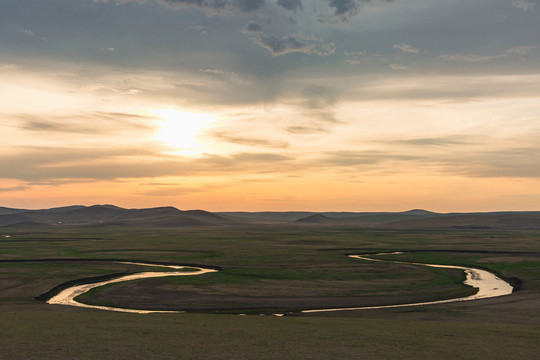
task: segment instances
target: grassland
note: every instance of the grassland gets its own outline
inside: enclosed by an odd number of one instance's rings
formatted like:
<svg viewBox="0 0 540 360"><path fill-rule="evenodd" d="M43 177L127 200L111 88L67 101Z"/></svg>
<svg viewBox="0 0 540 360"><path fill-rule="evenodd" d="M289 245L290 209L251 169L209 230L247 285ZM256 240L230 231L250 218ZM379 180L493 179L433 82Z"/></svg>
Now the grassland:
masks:
<svg viewBox="0 0 540 360"><path fill-rule="evenodd" d="M317 359L340 358L385 359L401 358L458 359L531 359L540 351L540 232L531 231L445 230L369 230L340 227L260 227L188 229L78 228L9 229L10 238L0 238L0 260L64 259L50 262L0 262L0 319L2 359L96 359ZM66 281L115 273L141 271L141 266L91 260L115 259L204 264L222 267L223 272L194 277L169 278L138 281L100 288L85 297L85 301L123 306L186 309L202 312L269 312L300 309L306 305L369 304L454 297L471 291L460 284L461 272L401 264L363 262L345 257L344 253L361 253L397 250L414 252L391 257L399 260L458 265L470 265L491 269L508 278L515 277L523 280L522 289L513 295L496 299L424 307L315 314L277 318L269 316L243 316L223 314L124 314L44 304L33 298ZM84 259L88 261L70 261L66 259Z"/></svg>

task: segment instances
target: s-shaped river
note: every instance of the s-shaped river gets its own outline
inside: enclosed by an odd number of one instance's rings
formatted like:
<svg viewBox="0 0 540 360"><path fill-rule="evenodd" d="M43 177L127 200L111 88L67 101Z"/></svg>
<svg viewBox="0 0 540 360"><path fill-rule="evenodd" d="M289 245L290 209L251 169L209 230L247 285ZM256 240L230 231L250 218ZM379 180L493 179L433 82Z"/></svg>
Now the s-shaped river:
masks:
<svg viewBox="0 0 540 360"><path fill-rule="evenodd" d="M374 261L398 263L413 265L419 265L439 268L460 269L465 271L466 275L465 284L478 289L476 294L465 297L434 301L391 305L360 307L335 308L331 309L313 309L300 311L305 313L327 312L336 311L361 310L391 308L439 304L496 297L511 294L513 290L512 286L489 271L469 267L418 263L375 259L367 257L367 255L349 255L349 257L369 261ZM78 285L65 289L47 301L50 304L58 304L113 311L136 313L178 313L183 311L165 311L130 309L105 306L92 305L81 303L75 300L76 297L94 288L109 284L139 279L173 276L194 276L218 271L213 269L197 268L197 271L185 272L179 271L143 272L123 276L110 280L93 283ZM171 268L179 270L185 266L167 265L161 265L142 263L122 262L120 263L146 266ZM379 253L374 255L403 254L400 252L394 252L392 253ZM278 316L285 314L273 314Z"/></svg>

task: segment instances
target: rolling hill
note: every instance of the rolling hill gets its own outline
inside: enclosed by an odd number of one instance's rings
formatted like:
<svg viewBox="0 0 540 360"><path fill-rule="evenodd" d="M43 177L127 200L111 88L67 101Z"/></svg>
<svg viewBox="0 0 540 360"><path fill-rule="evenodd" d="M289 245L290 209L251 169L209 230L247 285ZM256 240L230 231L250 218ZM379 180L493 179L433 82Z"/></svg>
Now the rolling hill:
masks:
<svg viewBox="0 0 540 360"><path fill-rule="evenodd" d="M540 229L540 212L499 212L477 213L438 213L417 209L401 212L304 212L300 211L286 212L223 212L213 213L202 210L180 210L174 207L160 207L140 209L127 209L111 205L100 205L86 206L76 205L56 208L36 210L14 209L0 206L0 227L70 226L147 226L154 227L215 226L249 224L255 225L261 224L309 226L352 226L368 228L411 229Z"/></svg>
<svg viewBox="0 0 540 360"><path fill-rule="evenodd" d="M201 210L192 210L184 211L171 207L164 207L141 209L126 209L111 205L94 205L92 206L72 206L61 208L34 210L25 210L4 208L0 218L0 227L13 226L61 226L101 226L105 225L126 226L211 226L230 224L234 222L221 216Z"/></svg>

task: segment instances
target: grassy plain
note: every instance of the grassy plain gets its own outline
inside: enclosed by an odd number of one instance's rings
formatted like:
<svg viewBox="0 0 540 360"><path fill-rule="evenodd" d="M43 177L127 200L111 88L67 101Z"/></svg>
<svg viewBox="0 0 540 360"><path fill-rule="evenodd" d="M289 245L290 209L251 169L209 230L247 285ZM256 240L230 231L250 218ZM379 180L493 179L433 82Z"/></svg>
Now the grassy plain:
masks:
<svg viewBox="0 0 540 360"><path fill-rule="evenodd" d="M402 359L533 359L540 351L540 232L525 231L457 230L398 231L334 227L259 227L190 229L122 228L81 228L3 229L11 238L0 238L0 260L64 259L51 262L0 262L0 359L148 359L326 359L331 358ZM402 264L363 262L345 257L345 253L423 250L391 257L395 259L457 265L471 265L491 269L506 277L517 277L523 280L522 290L512 295L495 299L422 307L325 313L285 317L214 314L126 314L48 305L33 298L63 282L79 278L145 270L141 266L90 260L95 259L117 259L205 264L223 267L223 271L198 277L165 278L119 284L95 291L84 300L130 306L186 309L215 312L269 312L339 304L372 304L451 297L471 292L460 284L462 273ZM88 259L75 262L66 259Z"/></svg>

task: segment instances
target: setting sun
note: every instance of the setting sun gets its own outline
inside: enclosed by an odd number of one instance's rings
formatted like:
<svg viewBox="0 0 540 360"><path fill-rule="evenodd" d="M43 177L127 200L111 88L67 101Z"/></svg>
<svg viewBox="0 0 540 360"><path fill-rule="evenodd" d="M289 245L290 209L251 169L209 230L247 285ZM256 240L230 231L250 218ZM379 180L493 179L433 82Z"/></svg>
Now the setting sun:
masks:
<svg viewBox="0 0 540 360"><path fill-rule="evenodd" d="M214 116L206 114L187 112L171 109L161 109L153 112L160 117L158 131L154 138L165 143L169 146L174 148L176 153L184 155L198 155L208 148L208 144L204 143L200 138L201 132L210 127L217 120Z"/></svg>

